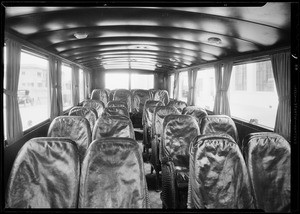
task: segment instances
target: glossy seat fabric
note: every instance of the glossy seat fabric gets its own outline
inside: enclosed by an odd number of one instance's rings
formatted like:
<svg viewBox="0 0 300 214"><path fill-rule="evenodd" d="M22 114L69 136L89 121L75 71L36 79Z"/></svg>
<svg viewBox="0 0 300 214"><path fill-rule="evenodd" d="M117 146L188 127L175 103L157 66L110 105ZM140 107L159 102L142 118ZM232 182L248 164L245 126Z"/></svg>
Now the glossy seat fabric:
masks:
<svg viewBox="0 0 300 214"><path fill-rule="evenodd" d="M149 199L147 186L142 157L139 151L138 145L135 140L128 138L105 138L103 139L93 141L87 152L87 154L83 162L80 184L79 208L149 208Z"/></svg>
<svg viewBox="0 0 300 214"><path fill-rule="evenodd" d="M116 90L115 88L114 90L110 90L109 97L109 101L113 101L113 97Z"/></svg>
<svg viewBox="0 0 300 214"><path fill-rule="evenodd" d="M241 146L239 140L237 129L234 122L231 118L226 115L209 115L205 117L204 117L201 122L200 129L201 134L206 134L219 132L223 132L229 134L235 141L240 147L241 150Z"/></svg>
<svg viewBox="0 0 300 214"><path fill-rule="evenodd" d="M194 140L190 147L190 162L189 181L188 204L188 208L197 209L254 209L255 207L251 184L246 165L239 147L233 139L232 137L225 133L211 133L213 134L200 135Z"/></svg>
<svg viewBox="0 0 300 214"><path fill-rule="evenodd" d="M171 100L173 101L169 101L168 106L174 107L177 108L177 109L181 114L183 110L186 106L187 108L187 103L183 101L175 100Z"/></svg>
<svg viewBox="0 0 300 214"><path fill-rule="evenodd" d="M132 113L142 113L144 108L145 102L150 99L150 94L148 90L136 90L132 92L133 103L132 108Z"/></svg>
<svg viewBox="0 0 300 214"><path fill-rule="evenodd" d="M76 208L77 206L80 172L80 163L78 150L75 143L71 140L66 138L54 138L42 137L40 138L34 138L26 142L20 150L14 162L10 175L6 192L6 208Z"/></svg>
<svg viewBox="0 0 300 214"><path fill-rule="evenodd" d="M180 115L180 113L175 107L165 106L157 106L154 111L153 115L152 124L152 130L151 135L152 133L151 142L151 155L150 162L151 164L154 168L156 172L157 189L158 187L159 175L159 171L161 171L161 165L159 159L159 149L161 140L161 136L163 131L163 122L165 117L172 114L173 115Z"/></svg>
<svg viewBox="0 0 300 214"><path fill-rule="evenodd" d="M152 133L151 135L152 129L152 122L154 110L157 106L162 106L164 105L161 101L147 100L144 106L143 114L142 118L143 130L143 143L145 148L150 148L151 146L151 139Z"/></svg>
<svg viewBox="0 0 300 214"><path fill-rule="evenodd" d="M69 112L69 116L80 116L84 117L89 121L90 125L90 130L92 131L98 117L97 112L94 108L87 107L75 106Z"/></svg>
<svg viewBox="0 0 300 214"><path fill-rule="evenodd" d="M75 142L77 146L82 160L88 147L91 142L91 138L92 136L90 128L90 125L87 119L83 117L79 116L59 116L54 119L51 123L49 127L47 136L50 137L65 137L69 138Z"/></svg>
<svg viewBox="0 0 300 214"><path fill-rule="evenodd" d="M243 141L243 152L254 190L254 195L256 199L258 209L262 209L266 212L290 212L290 201L291 197L290 193L291 189L290 183L291 177L291 162L290 164L291 149L289 143L281 136L275 133L262 132L260 133L252 133L245 137Z"/></svg>
<svg viewBox="0 0 300 214"><path fill-rule="evenodd" d="M115 91L113 98L113 100L118 101L122 101L126 103L127 104L127 108L129 112L131 112L132 102L132 96L130 91L126 89L119 89Z"/></svg>
<svg viewBox="0 0 300 214"><path fill-rule="evenodd" d="M154 92L154 95L153 100L158 100L163 102L165 106L166 105L169 103L169 95L167 91L165 90L158 90Z"/></svg>
<svg viewBox="0 0 300 214"><path fill-rule="evenodd" d="M128 112L127 108L126 108L122 106L116 106L114 107L106 107L104 110L104 114L113 115L123 115L128 117L128 118L130 117Z"/></svg>
<svg viewBox="0 0 300 214"><path fill-rule="evenodd" d="M200 133L199 127L197 122L195 118L189 115L169 115L165 117L163 124L163 131L160 146L160 157L162 172L162 200L165 207L174 209L177 208L186 208L187 201L187 197L189 174L189 148L190 144Z"/></svg>
<svg viewBox="0 0 300 214"><path fill-rule="evenodd" d="M131 120L127 116L121 115L113 115L103 114L102 117L98 118L92 134L92 140L99 139L106 137L126 137L130 138L135 139L134 131L133 126Z"/></svg>
<svg viewBox="0 0 300 214"><path fill-rule="evenodd" d="M87 99L88 100L84 100L83 103L83 107L89 107L94 108L97 112L98 117L100 117L103 112L103 111L105 107L104 103L101 101L97 100Z"/></svg>
<svg viewBox="0 0 300 214"><path fill-rule="evenodd" d="M106 106L109 101L109 95L105 89L94 89L91 94L91 99L93 100L97 100L102 101L105 106Z"/></svg>
<svg viewBox="0 0 300 214"><path fill-rule="evenodd" d="M117 100L112 100L114 101L110 101L107 105L107 107L125 107L127 110L129 112L127 103L123 101Z"/></svg>
<svg viewBox="0 0 300 214"><path fill-rule="evenodd" d="M150 100L154 100L154 96L156 91L158 91L158 89L149 89L148 91L150 96Z"/></svg>
<svg viewBox="0 0 300 214"><path fill-rule="evenodd" d="M195 117L198 122L199 126L200 127L202 119L206 116L208 115L205 109L202 108L197 106L188 106L183 109L182 114L186 115L190 115Z"/></svg>

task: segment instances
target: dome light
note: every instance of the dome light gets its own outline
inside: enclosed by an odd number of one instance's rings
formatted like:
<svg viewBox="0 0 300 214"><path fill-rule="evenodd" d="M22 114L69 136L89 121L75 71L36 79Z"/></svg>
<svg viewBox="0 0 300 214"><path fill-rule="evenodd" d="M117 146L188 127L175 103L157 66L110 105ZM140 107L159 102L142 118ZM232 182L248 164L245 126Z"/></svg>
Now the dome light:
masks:
<svg viewBox="0 0 300 214"><path fill-rule="evenodd" d="M214 44L221 44L222 40L220 38L216 37L209 37L208 40L209 43Z"/></svg>
<svg viewBox="0 0 300 214"><path fill-rule="evenodd" d="M78 39L83 39L87 38L88 34L84 32L78 32L73 35Z"/></svg>

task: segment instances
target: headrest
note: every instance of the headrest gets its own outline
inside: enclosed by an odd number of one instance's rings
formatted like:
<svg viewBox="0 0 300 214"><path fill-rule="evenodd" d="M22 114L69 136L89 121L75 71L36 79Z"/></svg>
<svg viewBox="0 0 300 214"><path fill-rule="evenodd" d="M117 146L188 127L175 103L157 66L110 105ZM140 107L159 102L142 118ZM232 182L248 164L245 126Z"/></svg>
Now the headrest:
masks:
<svg viewBox="0 0 300 214"><path fill-rule="evenodd" d="M102 114L115 115L123 115L129 117L129 114L127 108L126 108L123 106L117 106L113 107L107 107L104 109L104 113Z"/></svg>
<svg viewBox="0 0 300 214"><path fill-rule="evenodd" d="M202 119L203 118L208 115L205 109L202 108L197 106L188 106L183 109L182 114L194 116L198 122L200 126Z"/></svg>
<svg viewBox="0 0 300 214"><path fill-rule="evenodd" d="M79 153L76 145L72 140L65 138L56 138L42 137L40 138L34 138L26 142L20 150L14 162L10 175L6 192L6 208L77 208L77 203L79 186L80 166Z"/></svg>
<svg viewBox="0 0 300 214"><path fill-rule="evenodd" d="M168 91L164 90L158 90L156 91L155 91L153 99L155 100L159 100L163 102L165 106L166 105L169 103L169 96Z"/></svg>
<svg viewBox="0 0 300 214"><path fill-rule="evenodd" d="M144 171L143 161L139 151L139 146L135 140L127 138L106 138L93 141L87 152L87 154L83 162L80 185L79 206L81 208L145 208L149 207L147 195L147 186Z"/></svg>
<svg viewBox="0 0 300 214"><path fill-rule="evenodd" d="M133 100L133 112L143 112L143 110L145 103L149 98L150 100L150 94L148 90L143 90L137 89L139 90L135 90L132 92Z"/></svg>
<svg viewBox="0 0 300 214"><path fill-rule="evenodd" d="M77 146L80 153L81 157L83 157L86 151L86 150L91 142L91 134L90 125L87 119L83 117L79 116L59 116L54 119L51 123L48 129L48 132L47 136L50 137L65 137L69 138L75 142Z"/></svg>
<svg viewBox="0 0 300 214"><path fill-rule="evenodd" d="M107 104L109 97L109 95L105 89L94 89L91 94L91 99L95 100L99 100L103 102L105 106Z"/></svg>
<svg viewBox="0 0 300 214"><path fill-rule="evenodd" d="M89 121L90 125L90 130L92 131L94 126L97 119L97 111L93 108L89 107L75 106L69 112L69 116L80 116L84 117Z"/></svg>
<svg viewBox="0 0 300 214"><path fill-rule="evenodd" d="M104 108L105 108L105 104L102 101L98 100L87 99L83 101L83 107L89 107L94 108L97 112L98 117L100 117L103 112Z"/></svg>
<svg viewBox="0 0 300 214"><path fill-rule="evenodd" d="M154 110L157 106L164 106L163 102L159 101L151 100L147 100L144 106L142 120L142 124L147 126L150 127L151 127L152 121L152 117Z"/></svg>
<svg viewBox="0 0 300 214"><path fill-rule="evenodd" d="M176 107L180 113L182 112L185 107L187 107L187 103L183 101L174 100L170 100L172 101L169 101L168 106Z"/></svg>

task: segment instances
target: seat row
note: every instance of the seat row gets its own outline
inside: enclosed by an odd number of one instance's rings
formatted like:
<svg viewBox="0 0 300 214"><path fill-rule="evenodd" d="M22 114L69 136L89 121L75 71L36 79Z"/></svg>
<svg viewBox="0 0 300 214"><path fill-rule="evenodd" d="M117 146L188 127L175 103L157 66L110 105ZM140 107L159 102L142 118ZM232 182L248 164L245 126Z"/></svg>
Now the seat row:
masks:
<svg viewBox="0 0 300 214"><path fill-rule="evenodd" d="M105 138L94 140L88 148L82 162L80 152L75 142L69 138L55 137L42 137L38 138L34 138L25 143L19 152L17 156L11 171L6 192L5 208L10 208L149 208L149 198L143 162L138 144L135 140L128 138Z"/></svg>

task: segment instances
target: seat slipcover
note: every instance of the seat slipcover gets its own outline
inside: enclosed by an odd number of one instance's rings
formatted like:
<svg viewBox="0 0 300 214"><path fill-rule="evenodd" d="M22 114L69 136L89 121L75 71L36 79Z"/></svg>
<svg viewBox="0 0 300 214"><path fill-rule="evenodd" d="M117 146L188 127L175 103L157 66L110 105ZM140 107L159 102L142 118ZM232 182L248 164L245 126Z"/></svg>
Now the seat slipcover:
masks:
<svg viewBox="0 0 300 214"><path fill-rule="evenodd" d="M144 106L143 114L142 118L143 130L143 143L145 148L150 148L151 146L151 136L152 122L154 109L158 106L162 106L164 105L161 101L147 100Z"/></svg>
<svg viewBox="0 0 300 214"><path fill-rule="evenodd" d="M281 136L275 133L263 132L259 133L253 133L246 136L243 141L243 152L254 190L254 195L256 199L257 208L265 211L266 212L290 212L290 205L291 197L290 193L291 189L290 183L291 177L291 161L290 163L291 149L289 143Z"/></svg>
<svg viewBox="0 0 300 214"><path fill-rule="evenodd" d="M150 100L150 94L148 90L144 90L140 89L139 90L135 90L132 92L133 102L132 109L132 113L142 113L145 103L149 98Z"/></svg>
<svg viewBox="0 0 300 214"><path fill-rule="evenodd" d="M192 143L190 147L189 187L188 198L188 208L197 209L255 209L255 204L249 176L246 165L238 145L233 139L232 137L225 133L210 133L212 134L201 135L196 138Z"/></svg>
<svg viewBox="0 0 300 214"><path fill-rule="evenodd" d="M169 101L168 106L176 107L179 112L182 113L183 110L186 106L187 108L187 103L183 101L175 100L171 100L173 101Z"/></svg>
<svg viewBox="0 0 300 214"><path fill-rule="evenodd" d="M165 104L163 105L167 105L169 102L169 95L167 91L165 90L156 90L154 93L153 101L154 100L162 101Z"/></svg>
<svg viewBox="0 0 300 214"><path fill-rule="evenodd" d="M112 107L106 107L104 110L104 114L113 115L123 115L128 117L128 118L130 117L128 111L126 107L122 106L116 106Z"/></svg>
<svg viewBox="0 0 300 214"><path fill-rule="evenodd" d="M98 117L101 117L101 113L102 114L105 107L104 103L103 102L98 100L87 99L83 101L83 107L89 107L94 108L97 112Z"/></svg>
<svg viewBox="0 0 300 214"><path fill-rule="evenodd" d="M200 133L199 126L195 118L189 115L169 115L164 118L163 127L163 131L161 139L160 148L160 159L162 171L162 200L165 207L174 209L181 208L181 209L186 208L187 200L188 183L189 161L189 148L190 144Z"/></svg>
<svg viewBox="0 0 300 214"><path fill-rule="evenodd" d="M180 113L175 107L167 106L157 106L154 111L153 115L152 124L152 130L151 135L152 133L151 142L151 155L150 162L151 164L154 168L156 172L156 186L158 190L159 172L160 170L161 172L161 165L159 159L159 150L163 128L163 122L165 117L172 114L176 115L180 115Z"/></svg>
<svg viewBox="0 0 300 214"><path fill-rule="evenodd" d="M105 106L106 106L109 101L109 95L105 89L94 89L91 94L91 99L94 100L98 100L103 102Z"/></svg>
<svg viewBox="0 0 300 214"><path fill-rule="evenodd" d="M113 115L103 114L102 117L97 119L92 135L92 140L99 139L106 137L126 137L130 138L135 139L134 131L133 126L131 120L127 116L121 115Z"/></svg>
<svg viewBox="0 0 300 214"><path fill-rule="evenodd" d="M79 208L149 208L149 199L147 186L142 157L138 150L139 148L137 143L135 140L128 138L105 138L93 141L87 152L86 156L83 162L80 183Z"/></svg>
<svg viewBox="0 0 300 214"><path fill-rule="evenodd" d="M119 100L112 100L114 101L110 101L107 105L107 107L125 107L127 110L129 112L127 103L123 101Z"/></svg>
<svg viewBox="0 0 300 214"><path fill-rule="evenodd" d="M199 128L202 120L202 118L203 118L208 115L205 109L202 108L197 106L188 106L183 109L182 114L186 115L190 115L195 117L198 122L199 126Z"/></svg>
<svg viewBox="0 0 300 214"><path fill-rule="evenodd" d="M75 142L77 146L82 160L88 147L91 142L91 138L92 136L90 128L90 125L87 119L83 117L79 116L59 116L54 119L51 123L48 129L48 133L47 136L50 137L65 137L69 138Z"/></svg>
<svg viewBox="0 0 300 214"><path fill-rule="evenodd" d="M98 117L97 112L94 108L88 107L74 106L69 112L69 116L80 116L84 117L89 121L90 125L90 130L92 131Z"/></svg>
<svg viewBox="0 0 300 214"><path fill-rule="evenodd" d="M76 145L72 140L65 138L57 138L42 137L38 138L33 138L25 143L18 153L13 165L8 182L6 193L6 208L77 208L80 172L80 163L78 150Z"/></svg>
<svg viewBox="0 0 300 214"><path fill-rule="evenodd" d="M206 134L219 132L223 132L229 134L236 142L240 146L240 150L242 148L240 144L238 134L237 129L234 122L231 118L226 115L209 115L205 117L204 117L201 122L200 129L201 134Z"/></svg>
<svg viewBox="0 0 300 214"><path fill-rule="evenodd" d="M130 90L124 89L119 89L115 91L113 98L113 100L118 101L122 101L126 103L127 105L128 111L131 112L132 104L132 96Z"/></svg>

